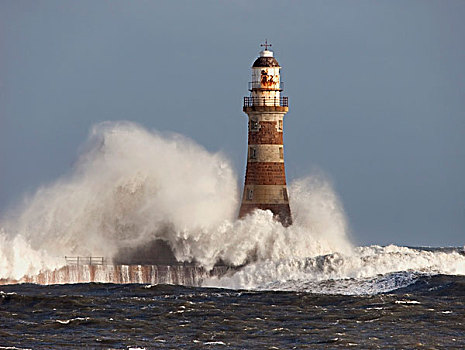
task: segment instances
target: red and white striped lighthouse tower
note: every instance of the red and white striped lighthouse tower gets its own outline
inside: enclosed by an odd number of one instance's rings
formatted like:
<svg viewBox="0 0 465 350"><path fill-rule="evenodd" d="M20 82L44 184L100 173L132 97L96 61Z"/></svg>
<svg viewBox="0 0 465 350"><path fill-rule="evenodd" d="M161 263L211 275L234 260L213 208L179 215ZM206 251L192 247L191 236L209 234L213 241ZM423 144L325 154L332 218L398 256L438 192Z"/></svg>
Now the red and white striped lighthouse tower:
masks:
<svg viewBox="0 0 465 350"><path fill-rule="evenodd" d="M285 226L292 225L292 220L286 184L283 145L283 119L288 110L288 98L280 96L284 86L280 79L280 67L277 61L273 56L273 52L267 49L270 45L265 40L264 49L252 65L252 80L249 84L250 96L244 98L243 110L248 116L248 149L247 164L244 189L239 214L240 218L256 209L271 210L276 218Z"/></svg>

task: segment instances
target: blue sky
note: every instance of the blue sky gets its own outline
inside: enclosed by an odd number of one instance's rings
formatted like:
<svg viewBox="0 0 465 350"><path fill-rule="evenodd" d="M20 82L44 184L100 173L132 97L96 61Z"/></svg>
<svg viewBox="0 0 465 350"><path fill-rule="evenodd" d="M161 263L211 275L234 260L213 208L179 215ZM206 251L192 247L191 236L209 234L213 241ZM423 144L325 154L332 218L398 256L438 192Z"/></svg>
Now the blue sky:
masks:
<svg viewBox="0 0 465 350"><path fill-rule="evenodd" d="M290 108L285 120L286 171L289 181L321 171L330 178L344 205L354 239L360 244L462 245L465 241L465 1L360 1L175 1L3 1L0 6L0 213L39 186L51 182L69 171L91 126L103 120L131 120L149 129L182 133L212 151L222 151L232 160L241 182L245 166L246 117L242 112L242 97L246 96L251 64L257 55L262 41L268 39L281 66Z"/></svg>

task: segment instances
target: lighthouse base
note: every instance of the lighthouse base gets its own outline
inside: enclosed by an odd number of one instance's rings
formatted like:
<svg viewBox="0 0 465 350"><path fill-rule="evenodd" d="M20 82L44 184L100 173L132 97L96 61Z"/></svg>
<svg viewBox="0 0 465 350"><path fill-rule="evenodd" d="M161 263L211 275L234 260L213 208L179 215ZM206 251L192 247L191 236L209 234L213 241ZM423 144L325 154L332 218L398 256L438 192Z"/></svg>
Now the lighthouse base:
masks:
<svg viewBox="0 0 465 350"><path fill-rule="evenodd" d="M239 219L251 213L256 209L269 210L273 213L276 220L282 223L282 225L286 227L292 225L292 219L291 212L289 204L252 204L242 203L239 213Z"/></svg>

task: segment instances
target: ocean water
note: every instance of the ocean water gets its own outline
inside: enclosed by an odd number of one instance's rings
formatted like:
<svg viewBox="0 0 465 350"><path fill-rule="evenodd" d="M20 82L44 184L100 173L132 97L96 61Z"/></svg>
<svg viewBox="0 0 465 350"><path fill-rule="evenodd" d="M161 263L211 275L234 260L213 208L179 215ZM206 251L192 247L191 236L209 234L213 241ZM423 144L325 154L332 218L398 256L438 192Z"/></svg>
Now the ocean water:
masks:
<svg viewBox="0 0 465 350"><path fill-rule="evenodd" d="M202 277L199 286L128 284L113 284L106 266L99 269L100 283L68 284L66 278L53 285L15 284L0 286L0 348L98 348L117 349L140 348L236 348L280 349L303 348L423 348L428 349L465 348L465 256L462 248L419 248L396 246L354 246L349 238L347 221L343 207L331 185L324 177L312 175L291 182L289 188L293 225L285 228L273 219L271 212L259 210L241 220L236 220L240 197L239 182L228 159L220 153L212 153L181 135L163 134L126 122L107 122L95 126L81 148L79 157L70 171L52 183L42 186L15 205L0 218L0 284L62 268L66 263L65 256L101 257L120 264L158 264L166 259L199 267L199 271L208 271L218 263L235 267L224 276ZM163 242L163 250L155 242Z"/></svg>
<svg viewBox="0 0 465 350"><path fill-rule="evenodd" d="M253 348L260 349L326 349L344 348L382 349L391 348L460 349L465 347L465 276L435 275L419 275L412 279L412 283L385 293L358 295L345 295L298 291L269 291L238 290L167 285L109 284L80 284L43 286L27 284L0 286L0 348L22 349L79 348L129 349L180 348L235 349ZM388 274L384 279L397 278L396 274Z"/></svg>

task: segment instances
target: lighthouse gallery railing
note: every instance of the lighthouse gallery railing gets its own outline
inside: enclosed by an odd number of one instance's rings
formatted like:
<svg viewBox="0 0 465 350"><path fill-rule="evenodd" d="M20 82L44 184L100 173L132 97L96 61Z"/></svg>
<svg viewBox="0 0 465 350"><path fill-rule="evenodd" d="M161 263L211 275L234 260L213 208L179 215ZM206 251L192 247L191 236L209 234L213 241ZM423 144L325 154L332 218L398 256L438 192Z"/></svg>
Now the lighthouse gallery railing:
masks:
<svg viewBox="0 0 465 350"><path fill-rule="evenodd" d="M244 107L263 106L275 106L288 107L288 97L255 97L244 97Z"/></svg>

